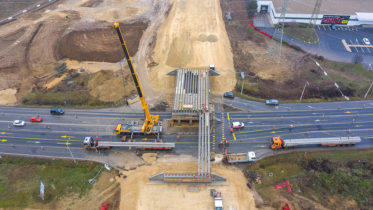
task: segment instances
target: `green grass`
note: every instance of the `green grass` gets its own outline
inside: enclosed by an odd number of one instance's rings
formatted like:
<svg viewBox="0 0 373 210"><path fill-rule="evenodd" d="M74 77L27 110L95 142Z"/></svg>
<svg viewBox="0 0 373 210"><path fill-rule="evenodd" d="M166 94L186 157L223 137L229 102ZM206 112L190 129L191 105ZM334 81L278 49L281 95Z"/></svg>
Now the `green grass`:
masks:
<svg viewBox="0 0 373 210"><path fill-rule="evenodd" d="M0 171L0 208L9 208L13 209L18 208L24 208L34 203L44 203L55 202L68 195L76 195L83 196L93 186L88 183L89 179L94 177L101 167L95 163L85 162L77 162L76 165L73 161L67 160L56 160L38 159L7 156L3 156L1 160ZM45 184L45 201L42 201L39 196L40 179Z"/></svg>
<svg viewBox="0 0 373 210"><path fill-rule="evenodd" d="M314 28L313 27L309 27L309 24L299 23L285 23L284 29L284 33L294 38L307 43L317 43L319 40L316 32Z"/></svg>
<svg viewBox="0 0 373 210"><path fill-rule="evenodd" d="M360 208L365 208L373 206L373 150L341 150L339 151L309 152L293 152L265 158L248 167L246 174L250 177L251 181L255 183L256 177L261 177L260 182L255 185L255 187L259 193L267 203L272 203L281 191L273 191L274 184L282 183L286 178L291 184L293 193L301 192L300 195L314 199L318 202L330 208L335 208L334 204L329 204L329 199L334 199L336 196L341 202L346 199L352 199L356 201ZM267 174L273 173L272 178Z"/></svg>

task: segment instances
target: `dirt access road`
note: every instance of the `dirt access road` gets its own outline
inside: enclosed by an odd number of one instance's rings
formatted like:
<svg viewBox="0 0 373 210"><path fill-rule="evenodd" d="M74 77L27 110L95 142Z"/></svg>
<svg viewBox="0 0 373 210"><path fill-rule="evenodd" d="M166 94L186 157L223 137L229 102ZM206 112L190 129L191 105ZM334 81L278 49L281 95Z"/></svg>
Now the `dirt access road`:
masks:
<svg viewBox="0 0 373 210"><path fill-rule="evenodd" d="M211 64L215 64L217 72L221 75L212 79L211 88L212 93L219 94L233 89L236 83L235 74L233 63L233 56L227 33L226 33L221 10L219 0L200 1L196 0L174 0L173 5L167 17L157 33L157 37L152 59L159 65L150 68L149 71L152 86L157 89L164 91L171 95L173 91L175 77L167 76L166 74L176 68L206 68Z"/></svg>

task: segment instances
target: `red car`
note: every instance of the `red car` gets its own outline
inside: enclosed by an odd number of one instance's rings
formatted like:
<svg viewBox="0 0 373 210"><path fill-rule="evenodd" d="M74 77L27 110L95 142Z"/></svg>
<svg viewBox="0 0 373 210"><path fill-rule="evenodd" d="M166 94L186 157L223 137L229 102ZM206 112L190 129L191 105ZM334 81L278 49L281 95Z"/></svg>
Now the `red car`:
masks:
<svg viewBox="0 0 373 210"><path fill-rule="evenodd" d="M42 117L38 116L34 116L30 118L30 122L42 122L43 121Z"/></svg>

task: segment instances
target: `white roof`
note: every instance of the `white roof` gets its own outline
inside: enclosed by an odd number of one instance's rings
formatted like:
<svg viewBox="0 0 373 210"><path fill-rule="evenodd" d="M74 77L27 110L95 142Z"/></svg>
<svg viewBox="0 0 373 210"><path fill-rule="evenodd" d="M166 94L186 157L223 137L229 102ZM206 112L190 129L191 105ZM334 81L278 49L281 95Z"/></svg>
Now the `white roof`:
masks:
<svg viewBox="0 0 373 210"><path fill-rule="evenodd" d="M372 13L356 12L357 18L359 21L373 21L373 13Z"/></svg>

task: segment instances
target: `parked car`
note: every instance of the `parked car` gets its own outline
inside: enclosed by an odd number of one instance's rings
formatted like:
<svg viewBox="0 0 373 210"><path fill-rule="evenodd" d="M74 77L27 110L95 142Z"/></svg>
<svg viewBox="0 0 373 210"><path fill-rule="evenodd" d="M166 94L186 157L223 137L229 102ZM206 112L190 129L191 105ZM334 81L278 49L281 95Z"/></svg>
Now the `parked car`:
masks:
<svg viewBox="0 0 373 210"><path fill-rule="evenodd" d="M51 108L50 113L53 115L63 115L64 114L64 110L59 108Z"/></svg>
<svg viewBox="0 0 373 210"><path fill-rule="evenodd" d="M229 98L234 99L235 96L234 95L232 92L225 92L223 96L226 98Z"/></svg>
<svg viewBox="0 0 373 210"><path fill-rule="evenodd" d="M42 117L38 116L34 116L30 118L30 122L42 122L43 121Z"/></svg>
<svg viewBox="0 0 373 210"><path fill-rule="evenodd" d="M363 40L364 44L369 45L371 44L368 38L363 38Z"/></svg>
<svg viewBox="0 0 373 210"><path fill-rule="evenodd" d="M242 122L233 122L232 124L232 128L237 129L243 128L244 127L244 123Z"/></svg>
<svg viewBox="0 0 373 210"><path fill-rule="evenodd" d="M279 101L276 99L269 99L271 100L266 100L266 105L275 105L275 106L279 105Z"/></svg>
<svg viewBox="0 0 373 210"><path fill-rule="evenodd" d="M25 121L21 120L16 120L13 122L13 126L17 127L21 127L25 126Z"/></svg>

